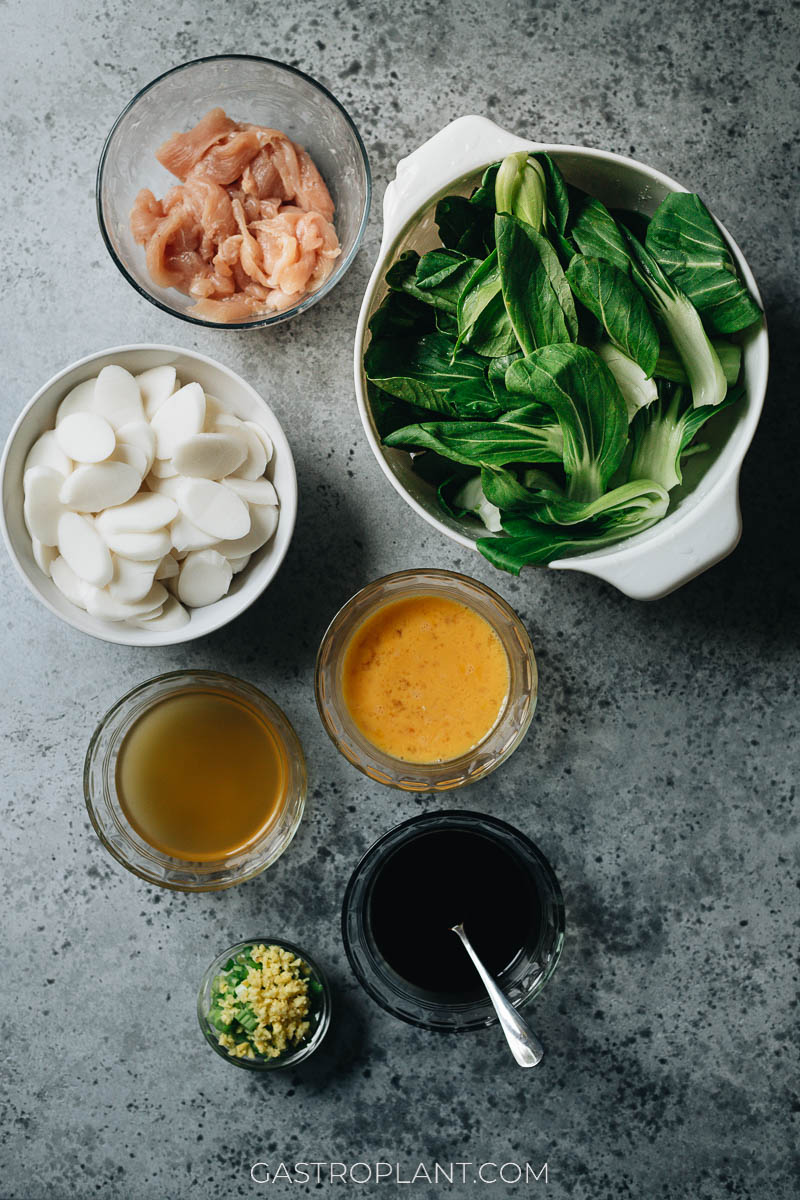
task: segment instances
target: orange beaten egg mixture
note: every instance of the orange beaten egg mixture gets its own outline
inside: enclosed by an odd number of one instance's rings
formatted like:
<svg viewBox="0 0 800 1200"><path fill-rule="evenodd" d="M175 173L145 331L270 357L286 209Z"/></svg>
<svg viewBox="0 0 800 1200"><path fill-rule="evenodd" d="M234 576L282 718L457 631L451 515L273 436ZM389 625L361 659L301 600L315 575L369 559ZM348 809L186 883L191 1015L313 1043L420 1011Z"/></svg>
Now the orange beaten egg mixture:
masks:
<svg viewBox="0 0 800 1200"><path fill-rule="evenodd" d="M376 748L396 759L417 763L448 761L466 753L488 735L501 714L509 690L509 663L496 631L480 614L455 600L423 594L385 604L363 622L351 638L344 660L342 682L345 701L355 725Z"/></svg>

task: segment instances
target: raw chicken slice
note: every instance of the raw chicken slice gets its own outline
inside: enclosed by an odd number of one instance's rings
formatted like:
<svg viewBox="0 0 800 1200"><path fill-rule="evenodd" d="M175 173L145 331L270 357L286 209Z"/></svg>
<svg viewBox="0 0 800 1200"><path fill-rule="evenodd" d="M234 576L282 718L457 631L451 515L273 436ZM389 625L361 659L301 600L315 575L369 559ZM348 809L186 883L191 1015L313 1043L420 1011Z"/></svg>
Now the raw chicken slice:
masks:
<svg viewBox="0 0 800 1200"><path fill-rule="evenodd" d="M263 148L248 165L242 175L242 190L249 195L259 200L275 199L276 201L283 196L283 186L280 174L274 161L272 147L268 145Z"/></svg>
<svg viewBox="0 0 800 1200"><path fill-rule="evenodd" d="M183 189L186 207L190 207L202 231L201 253L205 259L212 259L219 243L236 232L237 226L228 192L218 183L192 176Z"/></svg>
<svg viewBox="0 0 800 1200"><path fill-rule="evenodd" d="M282 199L288 202L294 201L301 185L301 173L297 150L294 144L287 138L283 138L272 143L272 157L280 177L282 190L279 194Z"/></svg>
<svg viewBox="0 0 800 1200"><path fill-rule="evenodd" d="M241 293L221 299L212 299L208 298L200 300L190 310L194 315L202 319L222 323L239 322L249 320L265 311L265 304L262 300ZM290 297L290 303L295 302Z"/></svg>
<svg viewBox="0 0 800 1200"><path fill-rule="evenodd" d="M334 213L334 206L328 189L319 171L311 158L305 150L296 146L300 165L300 181L295 193L295 198L299 206L309 211L314 210L320 213L327 222L332 222Z"/></svg>
<svg viewBox="0 0 800 1200"><path fill-rule="evenodd" d="M236 123L229 119L221 107L216 107L208 112L195 127L187 132L173 134L156 152L156 158L164 167L182 181L212 146L237 128Z"/></svg>
<svg viewBox="0 0 800 1200"><path fill-rule="evenodd" d="M245 168L263 146L262 135L254 129L247 129L232 136L229 140L220 142L212 147L195 166L192 173L195 177L205 179L223 185L231 184L240 177Z"/></svg>
<svg viewBox="0 0 800 1200"><path fill-rule="evenodd" d="M174 135L157 151L158 160L181 180L160 201L146 188L138 194L130 218L133 237L145 247L148 270L158 287L175 288L197 300L190 311L198 317L220 323L247 321L253 317L290 308L305 294L319 288L330 275L341 250L332 220L335 207L320 173L308 153L282 133L270 128L231 121L220 107L209 111L192 130Z"/></svg>
<svg viewBox="0 0 800 1200"><path fill-rule="evenodd" d="M161 287L179 287L183 281L181 273L170 266L168 256L169 247L175 240L184 221L184 211L182 206L177 206L159 222L152 235L146 242L146 257L148 270L154 282Z"/></svg>
<svg viewBox="0 0 800 1200"><path fill-rule="evenodd" d="M266 287L270 287L270 280L263 271L261 261L262 257L259 245L248 229L244 212L240 201L234 200L232 204L233 213L241 235L241 243L239 253L239 260L242 268L248 276Z"/></svg>
<svg viewBox="0 0 800 1200"><path fill-rule="evenodd" d="M137 195L130 219L131 231L135 241L140 244L146 244L153 236L158 226L165 216L164 208L161 201L157 200L150 189L142 189Z"/></svg>

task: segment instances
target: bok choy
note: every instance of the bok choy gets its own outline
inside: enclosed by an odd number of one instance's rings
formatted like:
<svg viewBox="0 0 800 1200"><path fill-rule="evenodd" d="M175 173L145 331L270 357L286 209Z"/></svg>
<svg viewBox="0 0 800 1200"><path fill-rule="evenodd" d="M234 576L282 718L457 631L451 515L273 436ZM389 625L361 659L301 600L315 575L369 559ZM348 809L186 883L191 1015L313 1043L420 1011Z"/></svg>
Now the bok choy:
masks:
<svg viewBox="0 0 800 1200"><path fill-rule="evenodd" d="M635 230L596 199L568 186L549 155L520 152L488 167L472 195L442 197L435 209L442 246L423 255L402 253L386 273L387 296L370 323L371 338L364 360L373 419L386 446L411 452L414 470L433 487L448 516L480 521L490 535L478 539L479 550L495 565L509 571L609 545L649 528L668 513L671 491L681 484L683 460L708 448L696 436L717 413L736 404L742 396L740 332L760 319L760 311L739 276L724 237L698 197L684 193L667 196L650 220L636 217Z"/></svg>
<svg viewBox="0 0 800 1200"><path fill-rule="evenodd" d="M674 387L671 397L665 387L663 397L637 416L631 427L631 440L633 451L631 462L631 473L657 482L668 491L682 483L681 459L686 456L696 435L709 418L739 400L742 388L734 389L719 408L713 410L705 406L698 408L684 404L684 389L681 385Z"/></svg>

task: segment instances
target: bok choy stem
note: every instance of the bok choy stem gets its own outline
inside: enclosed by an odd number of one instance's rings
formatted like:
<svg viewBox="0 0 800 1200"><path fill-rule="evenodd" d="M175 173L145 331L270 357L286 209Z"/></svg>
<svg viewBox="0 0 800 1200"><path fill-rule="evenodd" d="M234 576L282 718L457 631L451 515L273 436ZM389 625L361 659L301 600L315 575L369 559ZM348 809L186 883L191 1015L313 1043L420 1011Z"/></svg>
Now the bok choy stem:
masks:
<svg viewBox="0 0 800 1200"><path fill-rule="evenodd" d="M650 299L666 327L687 375L695 408L718 405L724 400L727 389L727 381L718 357L705 331L699 313L685 295L669 281L655 260L623 225L622 230L632 253L631 269L634 280Z"/></svg>
<svg viewBox="0 0 800 1200"><path fill-rule="evenodd" d="M538 233L545 233L547 196L545 172L540 163L524 150L507 156L500 165L495 182L495 193L496 211L501 214L510 214L524 221Z"/></svg>

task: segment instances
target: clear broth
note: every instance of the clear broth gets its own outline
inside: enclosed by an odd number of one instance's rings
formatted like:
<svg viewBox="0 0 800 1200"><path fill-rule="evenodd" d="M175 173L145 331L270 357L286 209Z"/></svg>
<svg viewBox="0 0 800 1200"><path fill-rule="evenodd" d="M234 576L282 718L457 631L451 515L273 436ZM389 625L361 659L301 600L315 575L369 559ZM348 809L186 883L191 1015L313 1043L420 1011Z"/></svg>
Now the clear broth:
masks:
<svg viewBox="0 0 800 1200"><path fill-rule="evenodd" d="M172 857L188 861L212 861L233 855L258 840L276 818L286 794L288 758L281 738L264 715L241 698L223 690L188 689L162 699L138 717L123 739L116 766L116 787L122 809L133 828L151 846Z"/></svg>

